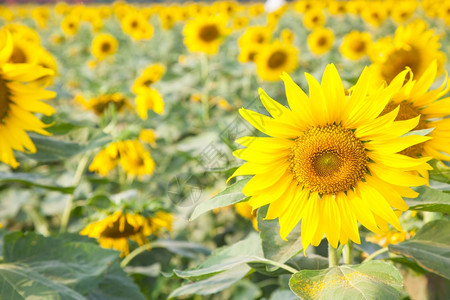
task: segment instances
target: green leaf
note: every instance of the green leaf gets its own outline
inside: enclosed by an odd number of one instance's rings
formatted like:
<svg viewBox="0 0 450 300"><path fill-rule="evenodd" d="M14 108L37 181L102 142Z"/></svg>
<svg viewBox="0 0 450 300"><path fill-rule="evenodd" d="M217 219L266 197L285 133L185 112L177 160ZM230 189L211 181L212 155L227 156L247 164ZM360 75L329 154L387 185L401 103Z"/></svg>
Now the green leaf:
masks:
<svg viewBox="0 0 450 300"><path fill-rule="evenodd" d="M12 264L0 264L0 299L16 300L33 299L56 299L79 300L86 299L82 295L63 285L50 280L31 270L27 266L23 266Z"/></svg>
<svg viewBox="0 0 450 300"><path fill-rule="evenodd" d="M249 198L243 194L242 190L245 185L250 179L243 179L226 188L226 189L210 199L202 202L196 206L192 215L190 218L191 221L195 219L201 215L216 208L225 207L237 203L241 202Z"/></svg>
<svg viewBox="0 0 450 300"><path fill-rule="evenodd" d="M297 254L303 249L300 237L300 224L294 228L288 236L286 241L281 238L280 233L280 226L278 220L264 220L267 213L268 206L258 208L257 216L258 224L258 228L262 242L262 247L265 258L278 262L283 263L285 262ZM271 271L275 270L279 267L268 265L266 270Z"/></svg>
<svg viewBox="0 0 450 300"><path fill-rule="evenodd" d="M40 174L20 173L12 173L0 172L0 183L5 182L16 182L24 184L28 186L33 186L51 190L59 191L63 193L67 193L69 194L73 193L75 187L71 186L60 186L56 184L54 179L44 177Z"/></svg>
<svg viewBox="0 0 450 300"><path fill-rule="evenodd" d="M212 252L209 249L202 245L186 241L170 240L158 240L151 243L153 248L159 247L164 248L168 250L173 253L186 257L192 258L196 258L200 254L208 255Z"/></svg>
<svg viewBox="0 0 450 300"><path fill-rule="evenodd" d="M232 245L220 248L215 251L202 263L196 269L184 271L175 269L174 272L177 276L187 279L193 280L197 280L212 276L213 275L236 267L247 263L260 260L264 260L260 240L257 234L250 234L247 238Z"/></svg>
<svg viewBox="0 0 450 300"><path fill-rule="evenodd" d="M435 160L433 160L428 163L433 167L433 168L434 169L429 171L430 180L432 180L446 183L450 183L450 168L442 163L442 162Z"/></svg>
<svg viewBox="0 0 450 300"><path fill-rule="evenodd" d="M405 201L409 206L409 210L415 210L437 212L450 213L450 194L445 192L430 188L425 186L421 186L415 190L421 194L418 197L413 199L405 199Z"/></svg>
<svg viewBox="0 0 450 300"><path fill-rule="evenodd" d="M292 276L289 283L291 290L302 299L329 299L336 300L359 299L376 300L380 299L387 300L398 300L401 294L402 282L401 273L392 265L388 263L379 261L371 261L366 263L358 265L345 265L317 271L309 270L302 270Z"/></svg>
<svg viewBox="0 0 450 300"><path fill-rule="evenodd" d="M436 220L426 224L418 231L414 237L406 241L393 245L389 245L389 250L394 253L403 255L403 256L414 259L420 266L429 271L435 273L448 279L450 279L450 220Z"/></svg>
<svg viewBox="0 0 450 300"><path fill-rule="evenodd" d="M176 297L195 294L203 295L207 295L216 293L221 291L239 281L252 269L249 266L241 264L221 273L211 277L204 280L198 281L194 283L187 284L175 290L169 295L169 299L172 299Z"/></svg>
<svg viewBox="0 0 450 300"><path fill-rule="evenodd" d="M8 263L19 263L27 266L38 273L56 282L66 285L80 293L85 293L96 287L100 282L109 265L118 259L118 252L112 250L104 249L95 244L80 242L74 242L51 237L45 237L32 233L24 233L17 232L9 234L4 237L4 261Z"/></svg>

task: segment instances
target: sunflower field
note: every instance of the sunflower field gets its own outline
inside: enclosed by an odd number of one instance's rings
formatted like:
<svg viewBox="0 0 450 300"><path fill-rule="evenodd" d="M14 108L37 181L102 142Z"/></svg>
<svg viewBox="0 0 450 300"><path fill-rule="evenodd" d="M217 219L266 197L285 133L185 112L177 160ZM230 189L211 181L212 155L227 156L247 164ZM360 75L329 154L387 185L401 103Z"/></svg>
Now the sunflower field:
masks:
<svg viewBox="0 0 450 300"><path fill-rule="evenodd" d="M0 2L0 300L59 299L123 300L156 299L268 300L313 299L450 300L450 87L448 80L450 41L450 0L351 0L315 0L251 2L218 1L198 2L137 2L89 3L8 0Z"/></svg>

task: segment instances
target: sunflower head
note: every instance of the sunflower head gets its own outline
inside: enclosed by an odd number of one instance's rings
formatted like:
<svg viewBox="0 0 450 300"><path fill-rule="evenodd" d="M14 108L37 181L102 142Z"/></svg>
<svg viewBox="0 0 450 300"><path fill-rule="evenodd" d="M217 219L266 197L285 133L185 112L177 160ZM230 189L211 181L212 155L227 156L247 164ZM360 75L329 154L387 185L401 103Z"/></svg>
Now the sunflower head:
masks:
<svg viewBox="0 0 450 300"><path fill-rule="evenodd" d="M202 52L208 54L216 54L219 50L219 48L223 41L223 39L228 32L225 26L226 24L226 19L218 17L205 17L203 18L193 19L186 24L183 30L184 42L189 51L196 52Z"/></svg>
<svg viewBox="0 0 450 300"><path fill-rule="evenodd" d="M298 51L296 47L290 44L289 44L276 41L272 43L264 45L260 50L256 57L255 63L256 61L257 71L258 75L264 80L273 81L279 80L279 77L282 72L290 72L294 71L297 67L297 61Z"/></svg>
<svg viewBox="0 0 450 300"><path fill-rule="evenodd" d="M103 60L103 59L116 53L118 46L118 42L115 37L110 34L98 34L94 39L92 43L92 47L91 50L93 55L99 60Z"/></svg>
<svg viewBox="0 0 450 300"><path fill-rule="evenodd" d="M245 147L234 152L235 156L247 161L231 176L254 175L242 190L244 194L251 197L248 203L255 209L269 204L266 219L279 219L281 236L284 240L301 219L302 243L305 248L311 244L318 246L324 234L333 247L351 240L359 244L358 221L370 230L379 233L390 224L401 231L399 220L392 208L403 211L408 208L401 196L414 197L418 195L408 187L426 184L427 180L410 170L427 169L429 157L413 158L397 153L406 148L427 141L427 137L411 135L402 137L419 123L418 117L402 121L394 121L399 113L398 108L384 115L380 115L393 96L400 91L408 71L404 71L387 86L381 85L374 91L370 90L374 76L367 67L349 95L345 90L335 66L328 64L320 83L307 73L306 78L309 85L309 98L285 72L282 76L290 109L283 106L268 96L264 91L260 90L261 101L272 117L241 108L240 114L256 128L270 137L244 137L236 141Z"/></svg>
<svg viewBox="0 0 450 300"><path fill-rule="evenodd" d="M165 66L161 64L154 64L152 65L147 67L135 81L133 84L132 88L132 92L136 94L139 94L161 79L165 72Z"/></svg>
<svg viewBox="0 0 450 300"><path fill-rule="evenodd" d="M331 48L333 44L334 40L334 34L332 30L327 28L317 28L309 35L307 40L309 48L310 48L311 52L312 52L317 55L321 55L329 51Z"/></svg>
<svg viewBox="0 0 450 300"><path fill-rule="evenodd" d="M369 33L364 32L353 31L348 34L344 36L343 41L340 47L340 51L344 57L353 60L357 60L368 54L370 48L372 43L371 37Z"/></svg>

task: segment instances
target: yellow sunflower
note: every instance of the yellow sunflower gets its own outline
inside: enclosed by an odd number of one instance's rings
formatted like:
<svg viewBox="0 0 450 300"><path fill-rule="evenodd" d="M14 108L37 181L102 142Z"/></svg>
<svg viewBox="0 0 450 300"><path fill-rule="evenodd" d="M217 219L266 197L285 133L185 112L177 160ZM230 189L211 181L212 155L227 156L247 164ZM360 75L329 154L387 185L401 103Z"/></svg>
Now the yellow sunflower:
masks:
<svg viewBox="0 0 450 300"><path fill-rule="evenodd" d="M419 2L413 1L399 1L399 2L392 6L391 14L391 18L396 22L400 24L404 23L406 21L411 18L417 7L418 3Z"/></svg>
<svg viewBox="0 0 450 300"><path fill-rule="evenodd" d="M86 235L93 238L96 238L101 246L105 248L112 248L122 252L120 256L125 256L129 254L129 240L135 241L139 245L141 246L150 242L147 237L153 234L158 234L164 228L170 231L172 224L172 215L167 213L159 212L153 217L145 217L137 213L126 213L120 210L101 220L89 224L79 233L82 235Z"/></svg>
<svg viewBox="0 0 450 300"><path fill-rule="evenodd" d="M164 65L160 64L154 64L152 65L147 67L142 73L135 81L132 86L132 92L136 94L143 92L143 90L147 89L153 84L161 79L165 72L165 68Z"/></svg>
<svg viewBox="0 0 450 300"><path fill-rule="evenodd" d="M263 44L270 43L272 35L272 31L268 27L262 26L250 26L252 27L248 27L241 37L239 38L238 43L241 48L245 47L249 44Z"/></svg>
<svg viewBox="0 0 450 300"><path fill-rule="evenodd" d="M311 9L306 12L303 19L303 22L306 28L311 29L321 27L325 24L326 20L326 18L321 8L314 8L316 9Z"/></svg>
<svg viewBox="0 0 450 300"><path fill-rule="evenodd" d="M148 109L152 110L158 114L162 114L164 110L164 102L162 97L156 89L152 88L145 88L138 93L135 100L136 104L136 109L138 114L141 119L146 120L148 117Z"/></svg>
<svg viewBox="0 0 450 300"><path fill-rule="evenodd" d="M282 41L289 44L293 44L294 39L294 35L293 31L287 28L286 28L282 30L280 36L281 41Z"/></svg>
<svg viewBox="0 0 450 300"><path fill-rule="evenodd" d="M88 110L92 110L95 114L99 115L99 116L103 114L106 109L112 104L116 109L116 111L121 112L125 107L130 108L131 106L128 99L120 93L114 93L112 94L104 94L97 97L94 97L88 100L84 99L82 96L75 97L75 100L82 105L84 109Z"/></svg>
<svg viewBox="0 0 450 300"><path fill-rule="evenodd" d="M317 55L321 55L329 51L331 48L333 44L334 40L334 34L332 30L327 28L317 28L309 35L307 41L309 48L313 53Z"/></svg>
<svg viewBox="0 0 450 300"><path fill-rule="evenodd" d="M309 87L309 98L285 72L282 77L290 110L272 99L260 88L261 101L272 117L241 108L240 115L256 128L271 137L243 137L236 141L247 148L233 152L238 158L248 161L236 170L232 177L240 175L254 175L243 189L243 193L250 197L249 204L255 209L269 204L266 219L279 219L281 236L284 240L301 219L301 237L304 250L311 244L317 246L325 235L331 245L336 248L339 242L344 245L349 240L360 243L357 221L376 234L387 228L389 223L401 231L399 219L391 207L403 211L408 208L402 197L415 197L419 195L409 187L427 184L427 180L408 171L424 165L429 158L416 159L396 153L430 138L413 135L402 137L418 124L419 118L402 121L393 121L399 112L398 108L383 116L379 116L386 105L403 84L406 70L387 87L382 86L368 97L368 92L372 76L366 67L362 73L350 96L347 95L339 75L334 65L327 65L320 84L309 74L305 74Z"/></svg>
<svg viewBox="0 0 450 300"><path fill-rule="evenodd" d="M354 30L344 36L342 43L340 47L340 51L344 57L353 60L360 60L363 56L367 55L372 42L371 35L367 32L360 32Z"/></svg>
<svg viewBox="0 0 450 300"><path fill-rule="evenodd" d="M113 142L99 152L94 158L89 168L90 171L95 172L103 176L105 176L119 164L121 165L124 170L128 175L137 176L149 175L153 173L155 165L149 151L147 151L139 140L128 140L124 141Z"/></svg>
<svg viewBox="0 0 450 300"><path fill-rule="evenodd" d="M217 16L213 17L198 17L188 22L183 29L184 43L189 51L194 52L202 52L208 54L216 54L219 50L219 48L228 32L225 26L226 24L226 19Z"/></svg>
<svg viewBox="0 0 450 300"><path fill-rule="evenodd" d="M140 141L150 145L150 146L155 147L156 147L156 133L151 129L144 129L140 131L138 138Z"/></svg>
<svg viewBox="0 0 450 300"><path fill-rule="evenodd" d="M280 75L284 72L290 72L294 71L297 67L298 61L298 51L296 47L290 44L275 41L274 43L264 45L256 57L255 63L256 61L257 72L258 76L264 80L271 81L276 81L280 79Z"/></svg>
<svg viewBox="0 0 450 300"><path fill-rule="evenodd" d="M42 87L28 84L44 76L53 75L53 71L39 66L28 64L19 64L9 63L14 48L11 34L3 28L0 32L0 161L1 161L15 168L19 165L14 156L13 150L24 152L28 150L31 154L36 152L36 148L32 141L27 135L27 131L32 131L44 135L49 135L45 128L49 126L39 120L33 113L38 113L49 116L56 112L52 107L41 101L55 97L56 93L44 90Z"/></svg>
<svg viewBox="0 0 450 300"><path fill-rule="evenodd" d="M103 60L106 57L114 54L117 50L118 46L118 42L115 37L110 34L98 34L94 39L92 43L91 51L94 56L99 60Z"/></svg>
<svg viewBox="0 0 450 300"><path fill-rule="evenodd" d="M361 15L364 21L371 25L375 27L378 27L385 21L388 16L388 11L386 5L386 3L382 1L373 1L366 3L362 9Z"/></svg>
<svg viewBox="0 0 450 300"><path fill-rule="evenodd" d="M436 35L432 29L428 30L425 22L421 21L417 21L406 26L401 26L397 28L394 37L386 37L381 39L375 43L370 52L370 57L372 61L374 71L378 76L380 80L384 80L389 83L395 76L407 67L411 69L416 79L420 79L422 75L431 63L436 59L438 64L438 75L442 72L445 59L445 54L439 50L440 46L439 39L439 35Z"/></svg>
<svg viewBox="0 0 450 300"><path fill-rule="evenodd" d="M73 15L67 15L63 20L61 24L61 28L65 35L70 36L76 35L77 31L78 33L79 23L79 18Z"/></svg>
<svg viewBox="0 0 450 300"><path fill-rule="evenodd" d="M429 135L432 139L405 149L399 153L415 158L427 156L440 160L450 161L450 119L447 118L450 114L450 97L442 98L447 94L450 89L446 78L439 88L432 90L430 88L436 79L437 73L437 64L434 60L419 79L413 78L416 74L412 74L401 90L392 97L390 101L380 115L387 114L398 107L399 111L396 120L402 121L412 118L420 118L415 130L429 129L434 128ZM427 170L417 169L423 177L427 177Z"/></svg>
<svg viewBox="0 0 450 300"><path fill-rule="evenodd" d="M238 61L242 63L253 62L255 61L255 59L261 48L261 44L255 43L249 43L240 47L240 52L238 57Z"/></svg>
<svg viewBox="0 0 450 300"><path fill-rule="evenodd" d="M135 12L130 12L125 15L121 22L123 31L131 36L132 39L137 41L142 40L150 39L153 35L153 28L146 18L142 14Z"/></svg>

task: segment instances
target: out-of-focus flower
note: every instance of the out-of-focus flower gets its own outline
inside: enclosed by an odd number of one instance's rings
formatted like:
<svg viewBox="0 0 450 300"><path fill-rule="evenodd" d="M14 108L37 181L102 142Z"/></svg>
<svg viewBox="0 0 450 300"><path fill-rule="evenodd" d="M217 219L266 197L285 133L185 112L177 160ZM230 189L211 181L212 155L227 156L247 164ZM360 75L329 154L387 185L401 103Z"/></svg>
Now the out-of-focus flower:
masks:
<svg viewBox="0 0 450 300"><path fill-rule="evenodd" d="M189 51L194 52L202 52L208 54L216 54L219 50L219 48L228 32L225 26L227 20L219 16L214 17L198 17L188 22L183 29L184 43Z"/></svg>
<svg viewBox="0 0 450 300"><path fill-rule="evenodd" d="M333 45L334 39L334 34L332 30L327 28L317 28L309 35L307 40L309 48L313 53L317 55L321 55L329 51Z"/></svg>
<svg viewBox="0 0 450 300"><path fill-rule="evenodd" d="M349 59L354 60L359 60L364 56L368 54L369 48L371 47L372 41L370 34L366 32L353 31L348 34L344 36L342 43L339 49L343 56Z"/></svg>
<svg viewBox="0 0 450 300"><path fill-rule="evenodd" d="M103 59L116 53L118 46L118 42L114 36L110 34L98 34L94 39L92 43L91 51L94 56L99 60L103 60Z"/></svg>
<svg viewBox="0 0 450 300"><path fill-rule="evenodd" d="M298 49L291 44L283 43L276 41L273 43L264 45L261 50L256 57L257 74L264 80L273 81L280 80L280 75L284 72L288 73L293 71L297 68L298 60Z"/></svg>

